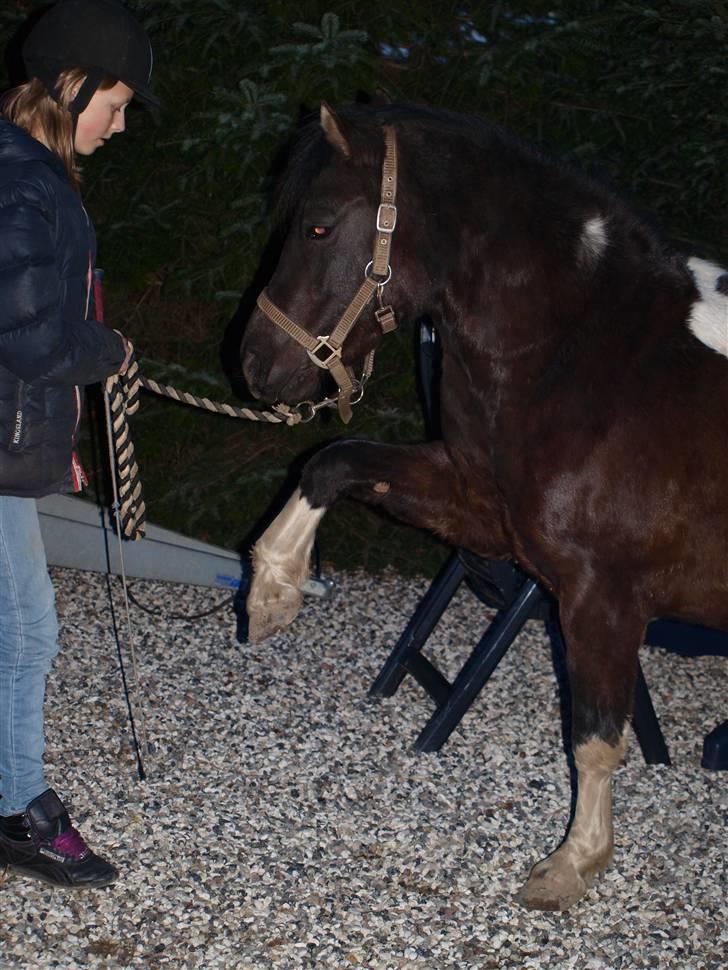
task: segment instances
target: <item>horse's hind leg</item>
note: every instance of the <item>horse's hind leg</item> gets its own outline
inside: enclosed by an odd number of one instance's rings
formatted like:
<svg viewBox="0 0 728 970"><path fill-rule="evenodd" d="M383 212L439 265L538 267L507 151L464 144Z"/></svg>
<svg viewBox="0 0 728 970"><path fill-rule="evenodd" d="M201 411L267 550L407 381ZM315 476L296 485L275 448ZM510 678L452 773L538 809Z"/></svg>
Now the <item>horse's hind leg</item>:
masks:
<svg viewBox="0 0 728 970"><path fill-rule="evenodd" d="M250 640L256 642L288 626L296 616L302 601L301 586L308 574L310 553L318 525L326 510L339 498L349 496L380 506L396 517L416 526L431 529L449 541L461 544L472 538L474 524L456 472L440 442L402 446L360 441L341 441L328 446L317 453L305 466L300 484L282 511L256 544L253 551L253 581L247 603ZM488 515L487 500L479 496L479 519L493 519L481 527L492 530L492 536L481 537L486 544L492 539L493 552L502 551L503 541L497 514Z"/></svg>
<svg viewBox="0 0 728 970"><path fill-rule="evenodd" d="M521 901L529 907L550 910L565 910L586 893L597 874L610 864L613 853L613 840L611 784L613 772L623 758L634 694L638 650L645 626L636 617L628 619L623 615L624 601L592 602L585 596L579 609L573 609L561 602L561 621L565 638L572 699L572 731L574 758L578 775L576 811L566 839L556 851L535 866L520 894Z"/></svg>

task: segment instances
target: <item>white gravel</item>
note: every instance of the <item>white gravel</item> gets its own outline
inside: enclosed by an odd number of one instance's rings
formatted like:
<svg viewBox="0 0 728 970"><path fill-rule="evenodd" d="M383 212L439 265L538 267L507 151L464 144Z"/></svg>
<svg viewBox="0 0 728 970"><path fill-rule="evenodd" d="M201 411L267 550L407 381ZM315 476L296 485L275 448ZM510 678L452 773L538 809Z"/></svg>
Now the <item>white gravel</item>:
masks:
<svg viewBox="0 0 728 970"><path fill-rule="evenodd" d="M137 780L104 577L67 570L55 570L63 647L49 685L47 720L49 776L91 844L118 864L122 879L105 891L72 894L9 874L2 886L1 970L80 967L179 968L446 970L505 968L723 970L728 963L728 906L726 902L726 774L700 769L702 737L727 716L726 658L683 659L659 650L643 650L643 665L675 767L645 767L635 740L614 785L617 846L615 865L568 914L535 913L520 908L513 897L532 864L560 841L569 812L570 787L549 650L541 624L529 624L445 748L437 755L416 755L410 744L431 713L431 702L409 678L392 699L372 703L365 695L426 583L339 573L336 594L326 602L308 600L291 632L254 647L237 644L231 609L195 622L171 618L170 613L196 613L225 597L218 591L146 582L133 583L134 593L155 615L133 610L148 735L156 750L146 758L147 781ZM482 631L485 612L467 590L460 592L431 639L431 651L452 675Z"/></svg>

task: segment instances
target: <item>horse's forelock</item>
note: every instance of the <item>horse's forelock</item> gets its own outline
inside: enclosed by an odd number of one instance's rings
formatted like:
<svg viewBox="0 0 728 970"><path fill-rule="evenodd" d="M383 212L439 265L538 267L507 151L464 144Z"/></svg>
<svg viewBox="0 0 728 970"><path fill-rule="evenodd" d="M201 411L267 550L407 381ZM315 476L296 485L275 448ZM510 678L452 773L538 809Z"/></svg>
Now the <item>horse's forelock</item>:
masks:
<svg viewBox="0 0 728 970"><path fill-rule="evenodd" d="M331 157L332 149L326 141L318 120L309 122L301 129L288 149L285 167L277 182L275 197L275 214L277 222L285 224L289 222L295 209L313 181Z"/></svg>

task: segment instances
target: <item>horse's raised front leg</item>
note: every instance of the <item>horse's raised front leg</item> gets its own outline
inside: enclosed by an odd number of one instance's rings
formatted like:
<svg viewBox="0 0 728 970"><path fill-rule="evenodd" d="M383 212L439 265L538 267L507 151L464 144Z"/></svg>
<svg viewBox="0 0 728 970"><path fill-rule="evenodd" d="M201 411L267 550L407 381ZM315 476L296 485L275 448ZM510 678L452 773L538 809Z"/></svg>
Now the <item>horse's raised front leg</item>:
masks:
<svg viewBox="0 0 728 970"><path fill-rule="evenodd" d="M528 907L549 910L565 910L585 894L596 876L610 864L613 853L612 798L611 787L613 772L624 756L633 704L637 669L637 656L645 625L636 617L627 617L630 605L617 598L606 602L602 590L600 599L583 594L579 608L561 599L561 622L565 640L572 701L572 737L578 784L575 814L566 839L556 851L535 866L520 894L521 901Z"/></svg>
<svg viewBox="0 0 728 970"><path fill-rule="evenodd" d="M247 602L250 640L256 642L287 627L296 616L302 601L301 586L309 574L309 559L317 527L326 510L338 499L347 496L380 506L393 516L412 525L432 530L453 544L468 544L472 549L474 535L479 534L481 546L494 554L503 552L504 542L497 506L481 491L476 500L467 495L459 476L440 442L400 446L362 441L350 440L333 443L319 452L305 465L300 484L282 511L257 542L253 551L253 580Z"/></svg>
<svg viewBox="0 0 728 970"><path fill-rule="evenodd" d="M303 597L301 587L308 576L310 556L318 524L325 512L324 508L314 509L298 487L283 509L254 546L252 555L253 577L246 605L249 621L249 641L256 643L277 632L284 630L293 620L299 611Z"/></svg>

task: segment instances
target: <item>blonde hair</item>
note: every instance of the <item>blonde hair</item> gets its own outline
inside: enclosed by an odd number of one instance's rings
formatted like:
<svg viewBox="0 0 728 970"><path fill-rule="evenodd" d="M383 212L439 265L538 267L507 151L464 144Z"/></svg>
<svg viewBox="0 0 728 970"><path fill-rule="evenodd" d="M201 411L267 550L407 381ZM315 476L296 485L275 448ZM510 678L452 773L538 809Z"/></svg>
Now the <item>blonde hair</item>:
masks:
<svg viewBox="0 0 728 970"><path fill-rule="evenodd" d="M0 101L0 114L7 120L21 128L40 141L61 160L70 182L75 191L80 193L81 173L77 165L74 147L75 119L69 107L80 85L85 79L87 73L79 68L63 70L59 75L55 87L59 98L58 102L51 97L42 81L35 77L7 92ZM115 78L107 77L101 81L98 89L109 89L117 83Z"/></svg>

